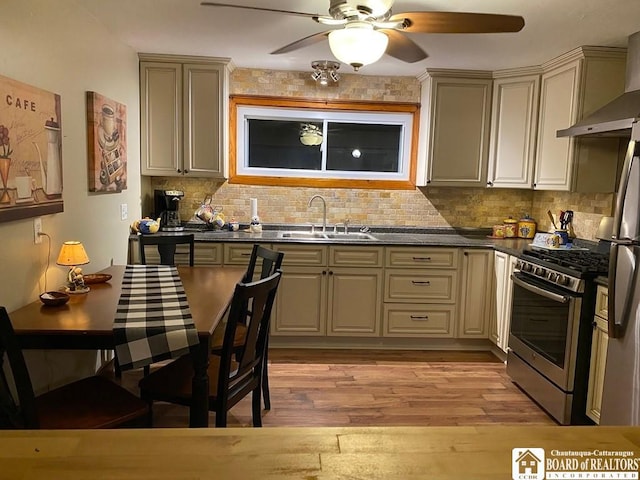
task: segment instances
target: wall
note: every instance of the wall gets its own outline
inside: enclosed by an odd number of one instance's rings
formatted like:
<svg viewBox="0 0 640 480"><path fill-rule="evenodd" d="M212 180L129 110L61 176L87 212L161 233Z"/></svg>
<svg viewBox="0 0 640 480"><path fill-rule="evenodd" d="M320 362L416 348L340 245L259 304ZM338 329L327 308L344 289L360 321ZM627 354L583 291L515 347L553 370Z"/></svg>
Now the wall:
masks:
<svg viewBox="0 0 640 480"><path fill-rule="evenodd" d="M545 212L550 209L557 215L560 210L575 210L575 233L582 238L593 239L601 216L610 214L614 195L606 194L581 195L564 192L534 192L529 190L466 188L417 188L411 191L302 188L218 184L204 179L152 177L148 188L185 190L185 198L181 205L181 214L184 220L190 218L206 196L212 194L214 204L223 206L223 212L241 222L249 222L249 197L257 198L262 223L319 223L321 216L320 207L308 208L307 203L311 195L319 193L327 198L328 221L332 223L350 219L352 224L425 226L432 227L490 227L510 216L517 218L527 213L539 221L541 230L552 228ZM340 81L325 88L318 87L307 72L293 72L250 69L236 69L231 74L230 94L241 94L329 99L410 102L418 103L420 98L420 82L414 77L370 77L362 75L342 74Z"/></svg>
<svg viewBox="0 0 640 480"><path fill-rule="evenodd" d="M138 62L136 53L116 40L96 19L84 13L80 0L3 0L1 9L2 23L0 30L0 74L61 95L62 111L62 140L64 212L42 217L43 229L51 238L51 260L46 279L46 289L57 289L64 281L67 269L54 264L62 241L73 239L82 240L91 260L84 272L96 272L112 263L126 263L128 227L130 220L120 221L120 203L128 204L130 218L136 218L140 215ZM95 91L127 105L128 169L128 189L120 193L98 195L88 193L86 116L85 91ZM35 245L33 239L33 219L0 223L0 303L10 311L36 299L45 288L45 273L49 248L46 237L41 245ZM47 371L39 371L36 384L59 377L64 369L88 364L75 355L63 360L52 354L43 360Z"/></svg>

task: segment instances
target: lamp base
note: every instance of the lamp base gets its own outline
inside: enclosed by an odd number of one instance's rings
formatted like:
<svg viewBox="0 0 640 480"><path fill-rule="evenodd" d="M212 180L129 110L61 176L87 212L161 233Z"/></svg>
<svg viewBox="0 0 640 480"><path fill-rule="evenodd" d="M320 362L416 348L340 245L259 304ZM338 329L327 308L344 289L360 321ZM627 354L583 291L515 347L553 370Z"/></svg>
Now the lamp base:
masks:
<svg viewBox="0 0 640 480"><path fill-rule="evenodd" d="M74 294L85 294L89 292L90 291L90 287L86 286L82 287L78 287L73 290L68 287L65 288L65 293L73 295Z"/></svg>

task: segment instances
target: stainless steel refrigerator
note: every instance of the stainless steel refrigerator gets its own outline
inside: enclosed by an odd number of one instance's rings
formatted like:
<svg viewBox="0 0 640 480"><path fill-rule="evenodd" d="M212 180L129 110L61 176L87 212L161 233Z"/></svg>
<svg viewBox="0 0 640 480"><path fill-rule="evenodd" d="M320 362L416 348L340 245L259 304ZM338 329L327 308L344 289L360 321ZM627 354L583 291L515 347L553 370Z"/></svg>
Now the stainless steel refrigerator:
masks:
<svg viewBox="0 0 640 480"><path fill-rule="evenodd" d="M608 331L609 337L600 422L603 425L640 425L640 216L640 123L634 122L626 155L617 196L613 227L610 257L609 282Z"/></svg>

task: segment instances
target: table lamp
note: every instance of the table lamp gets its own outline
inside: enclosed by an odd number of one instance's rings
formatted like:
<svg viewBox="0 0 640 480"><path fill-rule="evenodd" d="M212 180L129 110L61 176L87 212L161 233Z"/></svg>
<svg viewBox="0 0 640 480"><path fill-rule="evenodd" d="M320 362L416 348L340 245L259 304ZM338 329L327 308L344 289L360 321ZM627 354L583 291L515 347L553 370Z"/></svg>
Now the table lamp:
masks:
<svg viewBox="0 0 640 480"><path fill-rule="evenodd" d="M85 293L89 291L89 287L85 286L81 268L77 266L89 263L89 258L81 242L77 241L65 241L62 246L56 264L63 266L70 266L67 279L68 281L66 291L69 293Z"/></svg>

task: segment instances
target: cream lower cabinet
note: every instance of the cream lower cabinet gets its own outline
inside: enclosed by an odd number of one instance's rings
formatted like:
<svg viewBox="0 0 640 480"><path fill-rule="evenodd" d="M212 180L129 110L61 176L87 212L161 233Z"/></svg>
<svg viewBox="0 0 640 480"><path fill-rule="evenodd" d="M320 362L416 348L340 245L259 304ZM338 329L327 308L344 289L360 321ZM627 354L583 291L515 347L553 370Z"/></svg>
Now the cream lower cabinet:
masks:
<svg viewBox="0 0 640 480"><path fill-rule="evenodd" d="M223 243L196 242L194 249L194 265L218 265L222 264L224 247ZM188 245L177 245L175 257L176 265L187 265L189 260L189 249ZM148 264L159 264L160 258L156 245L145 245L145 256ZM129 263L134 264L140 264L139 245L137 240L130 240L129 247Z"/></svg>
<svg viewBox="0 0 640 480"><path fill-rule="evenodd" d="M458 249L445 248L387 247L385 258L385 277L383 323L382 335L386 337L410 337L453 338L455 334L455 316L458 291Z"/></svg>
<svg viewBox="0 0 640 480"><path fill-rule="evenodd" d="M457 338L487 338L489 327L492 303L491 299L493 270L493 250L462 249L461 288L460 305L461 307L458 320Z"/></svg>
<svg viewBox="0 0 640 480"><path fill-rule="evenodd" d="M511 314L511 304L513 289L512 281L510 277L514 270L517 258L503 252L495 251L493 267L494 276L493 280L494 284L494 289L493 306L491 316L491 326L489 334L490 340L498 346L503 352L507 353Z"/></svg>
<svg viewBox="0 0 640 480"><path fill-rule="evenodd" d="M608 288L603 286L598 286L596 300L596 313L594 320L588 385L586 415L599 425L606 363L608 340L607 312L608 296Z"/></svg>
<svg viewBox="0 0 640 480"><path fill-rule="evenodd" d="M272 324L272 336L378 336L380 331L380 299L382 290L382 247L289 245L281 244L273 246L276 250L284 252L283 275L276 299L275 315Z"/></svg>

